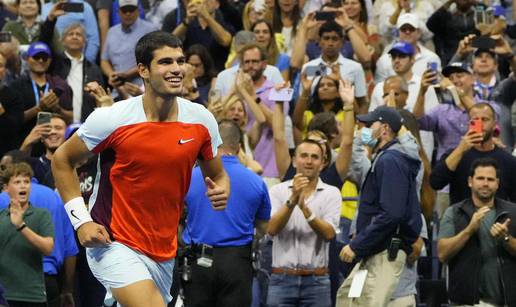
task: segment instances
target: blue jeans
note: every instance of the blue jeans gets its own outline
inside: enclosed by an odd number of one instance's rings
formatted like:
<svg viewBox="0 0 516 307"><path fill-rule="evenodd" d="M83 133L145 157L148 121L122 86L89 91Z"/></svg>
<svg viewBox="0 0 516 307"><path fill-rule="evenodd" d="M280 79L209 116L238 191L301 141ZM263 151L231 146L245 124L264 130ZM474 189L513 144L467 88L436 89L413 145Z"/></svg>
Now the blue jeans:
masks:
<svg viewBox="0 0 516 307"><path fill-rule="evenodd" d="M330 281L328 275L322 276L296 276L284 274L272 274L269 283L267 302L267 307L327 307L331 305L330 292Z"/></svg>

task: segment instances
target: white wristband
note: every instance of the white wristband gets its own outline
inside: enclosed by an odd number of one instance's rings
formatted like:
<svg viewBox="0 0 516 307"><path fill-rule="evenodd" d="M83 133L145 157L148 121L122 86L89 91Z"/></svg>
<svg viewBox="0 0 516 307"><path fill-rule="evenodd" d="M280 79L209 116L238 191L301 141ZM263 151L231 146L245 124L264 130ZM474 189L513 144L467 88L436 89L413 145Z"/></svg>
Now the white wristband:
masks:
<svg viewBox="0 0 516 307"><path fill-rule="evenodd" d="M82 197L78 197L68 201L65 205L65 209L72 224L75 230L85 223L93 221L87 209L84 201Z"/></svg>
<svg viewBox="0 0 516 307"><path fill-rule="evenodd" d="M306 219L307 222L309 223L316 219L316 216L314 212L312 212L312 214L307 218Z"/></svg>

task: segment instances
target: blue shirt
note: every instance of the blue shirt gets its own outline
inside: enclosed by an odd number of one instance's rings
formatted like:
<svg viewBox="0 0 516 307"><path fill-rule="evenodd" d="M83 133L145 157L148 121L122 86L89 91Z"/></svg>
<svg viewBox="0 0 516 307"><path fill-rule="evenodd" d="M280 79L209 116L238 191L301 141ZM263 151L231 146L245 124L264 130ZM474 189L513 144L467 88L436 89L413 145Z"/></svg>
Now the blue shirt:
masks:
<svg viewBox="0 0 516 307"><path fill-rule="evenodd" d="M66 13L65 15L58 17L56 24L56 28L61 36L63 31L71 25L76 23L80 23L84 26L86 33L86 47L84 52L86 59L95 64L100 45L99 32L95 12L87 1L79 0L68 0L68 2L84 3L84 11L81 13ZM43 5L41 15L43 19L46 19L50 11L55 4L54 2L50 2Z"/></svg>
<svg viewBox="0 0 516 307"><path fill-rule="evenodd" d="M47 209L50 213L54 224L54 247L51 255L43 257L43 267L45 274L53 275L57 275L64 263L64 259L78 254L78 249L74 235L74 231L66 213L62 200L54 191L47 187L39 184L33 179L31 186L31 190L29 200L34 207ZM10 200L8 193L4 192L0 194L0 210L7 208L9 204Z"/></svg>
<svg viewBox="0 0 516 307"><path fill-rule="evenodd" d="M198 166L194 169L189 190L185 200L188 209L187 224L183 233L183 241L188 244L194 243L198 244L202 243L220 247L231 246L243 246L252 243L254 232L254 224L256 220L270 220L271 206L267 187L262 179L240 163L236 156L222 156L222 163L231 181L231 190L226 209L222 211L215 211L206 195L206 188L203 174Z"/></svg>

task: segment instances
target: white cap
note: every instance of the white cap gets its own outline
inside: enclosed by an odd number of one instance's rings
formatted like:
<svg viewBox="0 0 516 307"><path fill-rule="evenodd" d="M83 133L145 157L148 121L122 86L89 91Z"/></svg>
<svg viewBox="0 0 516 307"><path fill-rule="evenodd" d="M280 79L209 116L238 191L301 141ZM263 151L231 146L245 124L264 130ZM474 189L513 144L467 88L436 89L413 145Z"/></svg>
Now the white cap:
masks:
<svg viewBox="0 0 516 307"><path fill-rule="evenodd" d="M414 14L410 13L407 13L400 15L397 22L397 28L400 29L403 25L408 24L412 26L417 29L420 28L420 21L418 16Z"/></svg>
<svg viewBox="0 0 516 307"><path fill-rule="evenodd" d="M119 0L119 7L121 8L125 6L133 6L137 7L138 5L138 0Z"/></svg>

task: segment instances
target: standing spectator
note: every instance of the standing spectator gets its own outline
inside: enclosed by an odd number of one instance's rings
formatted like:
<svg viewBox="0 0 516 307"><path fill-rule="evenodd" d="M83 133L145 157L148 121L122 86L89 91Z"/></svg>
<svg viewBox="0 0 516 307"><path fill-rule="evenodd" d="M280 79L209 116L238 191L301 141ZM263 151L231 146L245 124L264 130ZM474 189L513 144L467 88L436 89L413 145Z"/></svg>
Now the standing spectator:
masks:
<svg viewBox="0 0 516 307"><path fill-rule="evenodd" d="M73 94L73 122L84 122L88 116L97 106L95 99L92 95L88 94L84 89L89 82L96 81L103 87L103 75L98 66L94 63L85 58L83 51L86 44L86 35L85 30L81 24L76 23L71 25L63 31L62 42L65 50L64 53L59 53L55 54L52 64L50 68L53 73L59 76L63 79L67 80L68 85L72 88Z"/></svg>
<svg viewBox="0 0 516 307"><path fill-rule="evenodd" d="M339 224L341 198L339 189L323 183L319 176L324 164L323 149L319 143L311 140L305 140L297 146L294 158L294 163L297 172L293 179L274 186L270 190L272 210L268 228L268 232L273 238L272 263L272 270L267 301L267 306L283 306L288 304L294 306L331 306L330 289L330 282L328 274L329 241L334 238Z"/></svg>
<svg viewBox="0 0 516 307"><path fill-rule="evenodd" d="M357 258L362 259L343 283L337 294L337 306L348 306L355 303L361 306L386 306L389 301L399 282L399 278L407 259L412 253L412 246L419 237L421 229L421 210L418 197L418 187L414 183L420 168L420 161L394 148L399 142L396 135L402 126L402 117L397 111L386 106L382 106L365 115L358 115L357 119L367 125L361 131L360 135L363 144L373 149L375 155L370 168L361 186L359 208L357 217L356 236L342 250L340 254L341 260L350 263ZM368 271L362 294L359 298L348 298L352 280L360 268Z"/></svg>
<svg viewBox="0 0 516 307"><path fill-rule="evenodd" d="M273 34L272 25L268 22L264 20L259 20L251 26L250 30L253 31L256 37L256 41L261 48L267 51L268 55L267 63L270 65L276 66L280 71L284 80L289 80L290 62L290 57L284 53L280 52L280 50L278 46L274 35Z"/></svg>
<svg viewBox="0 0 516 307"><path fill-rule="evenodd" d="M347 80L354 84L356 101L361 111L365 111L367 107L367 91L364 72L360 64L352 60L346 59L340 52L344 38L342 28L335 21L329 21L320 26L319 32L319 44L322 52L321 56L303 65L302 71L305 71L307 67L314 66L318 66L322 65L326 67L331 68L339 72L340 79Z"/></svg>
<svg viewBox="0 0 516 307"><path fill-rule="evenodd" d="M471 166L474 160L487 157L495 159L503 167L500 171L500 183L497 193L497 197L505 200L516 201L516 191L513 187L516 180L516 158L512 157L511 154L495 145L493 137L496 122L495 117L495 112L492 106L486 103L477 103L472 106L468 112L470 120L481 120L483 128L482 133L474 131L470 129L462 138L459 144L451 153L443 155L442 159L436 165L432 171L430 178L430 184L436 190L444 188L448 183L450 186L450 204L457 203L467 198L472 194L467 184L467 180Z"/></svg>
<svg viewBox="0 0 516 307"><path fill-rule="evenodd" d="M439 55L443 63L448 63L451 59L462 39L470 34L476 33L474 17L475 6L476 0L447 0L443 5L428 18L426 25L429 30L433 32L436 51ZM455 8L452 12L451 8L452 4L455 4Z"/></svg>
<svg viewBox="0 0 516 307"><path fill-rule="evenodd" d="M428 63L437 63L437 69L441 70L441 59L433 52L420 43L421 33L421 26L422 24L417 16L410 13L401 15L398 19L397 28L399 31L399 40L406 42L411 44L415 51L414 54L414 62L412 72L416 75L421 76L427 68ZM387 53L384 53L378 60L376 64L375 82L377 83L382 81L388 77L396 74L393 68L392 63Z"/></svg>
<svg viewBox="0 0 516 307"><path fill-rule="evenodd" d="M23 105L18 103L14 100L8 98L7 94L8 90L3 81L0 85L0 157L7 151L17 148L19 145L18 140L15 136L19 135L23 124ZM2 53L0 53L0 66L6 63L6 59ZM1 76L2 82L6 75L5 70L0 69L0 76L3 70L3 76Z"/></svg>
<svg viewBox="0 0 516 307"><path fill-rule="evenodd" d="M65 306L69 306L74 303L73 296L75 271L76 255L78 251L73 229L71 223L67 217L63 202L55 191L32 180L29 201L34 207L49 210L55 230L54 247L51 254L43 258L43 268L45 275L45 282L47 299L49 307L57 307L62 306L60 302ZM27 159L23 159L21 152L8 152L1 161L3 166L15 164ZM0 208L3 209L7 208L10 202L10 196L5 192L0 193Z"/></svg>
<svg viewBox="0 0 516 307"><path fill-rule="evenodd" d="M206 189L205 180L199 168L194 169L190 188L185 200L187 211L186 225L183 234L183 240L192 254L187 260L192 270L191 280L184 283L185 306L217 306L221 307L232 306L247 306L251 305L252 271L251 247L255 227L259 237L265 234L270 216L270 202L267 187L261 178L254 174L239 162L237 156L240 149L240 141L242 137L240 128L232 120L224 120L219 123L219 130L223 143L219 150L224 168L233 184L227 207L223 212L217 212L211 208L209 200L206 196ZM201 265L197 260L202 257L212 260L211 266ZM209 220L209 224L204 223Z"/></svg>
<svg viewBox="0 0 516 307"><path fill-rule="evenodd" d="M464 306L514 306L516 302L515 278L516 274L516 226L512 223L516 218L516 204L500 199L495 196L500 185L500 171L497 161L488 157L475 160L472 164L467 183L471 190L470 195L447 209L441 219L438 238L437 252L440 261L448 264L449 271L448 294L452 303Z"/></svg>
<svg viewBox="0 0 516 307"><path fill-rule="evenodd" d="M177 9L168 14L163 24L162 30L173 34L181 38L184 42L184 45L187 50L192 44L201 44L207 48L215 61L215 66L218 71L224 69L224 62L228 55L229 49L234 31L233 27L227 23L219 9L220 4L218 0L212 0L194 1L190 0L187 5L185 14L181 14L181 23L176 24L178 10Z"/></svg>
<svg viewBox="0 0 516 307"><path fill-rule="evenodd" d="M215 69L213 59L206 48L199 44L197 44L190 46L186 52L186 59L189 64L193 67L193 71L196 84L200 97L201 102L205 105L209 104L208 103L208 95L211 89L214 84L217 73Z"/></svg>
<svg viewBox="0 0 516 307"><path fill-rule="evenodd" d="M46 301L45 284L43 272L43 256L50 256L54 246L54 231L50 214L47 210L32 206L29 201L32 171L29 165L24 162L6 166L1 173L2 179L5 184L5 189L11 200L8 208L0 210L0 247L2 254L0 261L0 283L6 287L5 296L10 307L43 307L47 306Z"/></svg>
<svg viewBox="0 0 516 307"><path fill-rule="evenodd" d="M59 36L50 25L55 22L57 16L50 14L43 23L38 18L41 11L41 2L37 0L17 0L18 10L18 19L6 22L2 29L2 31L11 33L13 37L15 37L21 45L28 45L34 42L41 41L51 45L56 50L61 50L62 48L59 40Z"/></svg>
<svg viewBox="0 0 516 307"><path fill-rule="evenodd" d="M157 29L150 23L139 18L138 13L138 0L119 0L120 7L118 13L121 19L121 23L110 28L101 57L101 62L100 66L103 72L108 78L109 85L116 88L121 86L127 81L138 85L142 85L142 81L139 77L134 54L137 41L144 35Z"/></svg>
<svg viewBox="0 0 516 307"><path fill-rule="evenodd" d="M29 74L16 80L7 89L6 100L10 100L14 103L23 106L24 112L24 123L20 134L16 135L17 144L21 144L24 138L28 135L35 125L38 112L42 111L56 113L62 116L66 122L71 122L73 114L72 108L72 91L65 81L58 76L49 74L49 69L52 59L52 54L50 48L45 43L39 42L35 42L29 47L27 61L30 70Z"/></svg>
<svg viewBox="0 0 516 307"><path fill-rule="evenodd" d="M273 29L274 33L281 33L285 39L285 43L286 51L287 55L291 55L293 46L293 42L295 41L297 31L297 27L300 22L302 18L301 14L301 10L298 4L298 1L292 0L274 0L273 15L272 21Z"/></svg>
<svg viewBox="0 0 516 307"><path fill-rule="evenodd" d="M78 23L82 24L86 30L86 47L84 52L85 56L89 61L94 62L96 61L99 50L100 43L98 27L95 14L89 3L83 0L69 0L68 2L84 4L84 11L82 12L67 13L67 14L58 18L56 25L58 32L62 34L64 30L73 24ZM50 2L43 5L41 14L43 18L47 18L54 9L55 4L54 2Z"/></svg>

